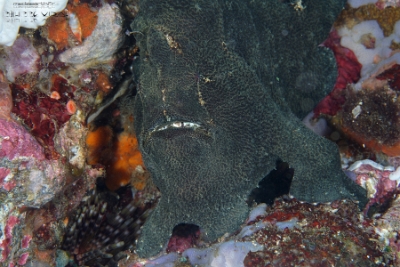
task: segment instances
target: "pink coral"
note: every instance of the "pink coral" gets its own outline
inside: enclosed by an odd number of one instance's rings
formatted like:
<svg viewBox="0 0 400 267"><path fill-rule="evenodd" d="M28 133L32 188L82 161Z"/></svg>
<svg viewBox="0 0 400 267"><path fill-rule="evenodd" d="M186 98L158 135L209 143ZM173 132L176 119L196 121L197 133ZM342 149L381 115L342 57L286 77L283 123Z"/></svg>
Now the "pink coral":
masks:
<svg viewBox="0 0 400 267"><path fill-rule="evenodd" d="M12 160L18 157L33 157L39 160L45 159L45 157L43 149L35 139L27 132L25 128L13 121L9 121L0 119L0 135L2 138L0 149L0 157L5 157Z"/></svg>

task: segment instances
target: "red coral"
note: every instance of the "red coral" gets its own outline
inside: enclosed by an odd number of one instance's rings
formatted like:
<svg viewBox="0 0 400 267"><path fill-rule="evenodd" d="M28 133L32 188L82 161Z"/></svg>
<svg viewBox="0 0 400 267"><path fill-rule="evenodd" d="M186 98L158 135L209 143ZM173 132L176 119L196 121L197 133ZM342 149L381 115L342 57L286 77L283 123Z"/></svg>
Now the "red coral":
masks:
<svg viewBox="0 0 400 267"><path fill-rule="evenodd" d="M66 89L64 88L56 86L52 88L58 88L60 91L61 100L54 99L40 92L28 92L18 85L12 84L12 93L14 101L14 105L12 111L14 113L23 120L24 124L30 129L32 134L45 149L45 154L47 159L57 159L59 156L54 147L54 141L53 139L56 133L64 123L68 121L71 115L67 111L64 103Z"/></svg>
<svg viewBox="0 0 400 267"><path fill-rule="evenodd" d="M358 61L354 53L349 49L341 46L340 41L341 38L338 34L336 30L332 30L326 41L322 45L331 49L334 53L337 65L338 75L334 88L331 93L327 96L315 107L314 112L314 117L318 117L321 113L333 116L340 110L345 101L345 97L343 91L347 86L348 84L357 82L360 78L360 73L362 65Z"/></svg>

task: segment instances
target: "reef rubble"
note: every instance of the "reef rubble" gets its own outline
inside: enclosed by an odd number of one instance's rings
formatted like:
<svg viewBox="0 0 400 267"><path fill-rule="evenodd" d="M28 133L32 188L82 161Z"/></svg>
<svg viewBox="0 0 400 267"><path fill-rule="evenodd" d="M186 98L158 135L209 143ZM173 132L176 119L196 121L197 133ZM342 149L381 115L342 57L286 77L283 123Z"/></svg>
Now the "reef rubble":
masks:
<svg viewBox="0 0 400 267"><path fill-rule="evenodd" d="M254 208L252 212L253 219L247 221L235 234L221 237L216 244L210 245L204 248L190 248L181 253L172 252L150 260L137 260L138 263L131 265L127 264L122 266L146 267L161 266L210 266L224 266L228 267L243 266L249 267L260 266L337 266L352 264L349 266L395 266L394 258L383 252L389 247L380 243L380 236L376 233L373 220L365 218L357 212L357 206L349 201L336 201L330 204L313 204L302 203L290 198L284 197L276 200L272 208L263 204Z"/></svg>

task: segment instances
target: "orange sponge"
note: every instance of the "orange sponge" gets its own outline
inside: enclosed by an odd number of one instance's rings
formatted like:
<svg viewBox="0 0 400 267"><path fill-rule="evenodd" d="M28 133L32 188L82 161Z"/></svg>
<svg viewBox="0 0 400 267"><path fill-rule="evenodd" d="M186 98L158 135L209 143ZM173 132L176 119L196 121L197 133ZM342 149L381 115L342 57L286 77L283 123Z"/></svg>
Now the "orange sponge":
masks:
<svg viewBox="0 0 400 267"><path fill-rule="evenodd" d="M68 44L68 23L66 19L67 18L61 17L52 16L48 19L47 23L48 31L48 38L52 40L56 45L57 49L60 50L64 49Z"/></svg>
<svg viewBox="0 0 400 267"><path fill-rule="evenodd" d="M117 136L113 135L112 129L108 126L102 126L88 133L86 140L86 144L88 149L87 160L88 164L101 164L105 166L106 170L106 177L105 182L107 187L112 191L116 190L120 187L131 183L136 189L141 190L145 187L148 174L145 170L141 154L138 148L138 143L136 137L133 133L123 132Z"/></svg>
<svg viewBox="0 0 400 267"><path fill-rule="evenodd" d="M91 10L88 4L84 3L79 5L74 6L72 5L67 7L70 11L75 13L79 20L82 32L82 38L86 38L91 35L92 32L97 24L97 12Z"/></svg>
<svg viewBox="0 0 400 267"><path fill-rule="evenodd" d="M107 169L107 174L106 183L107 187L111 190L115 190L122 186L129 184L137 166L143 166L143 162L142 157L138 149L138 143L136 138L133 134L125 133L120 134L114 144L114 156L111 163Z"/></svg>
<svg viewBox="0 0 400 267"><path fill-rule="evenodd" d="M113 133L112 129L108 126L101 126L94 130L89 132L86 138L86 143L88 152L87 155L87 163L91 165L98 164L103 164L109 161L109 158L104 158L103 155L110 155L111 151L112 143Z"/></svg>
<svg viewBox="0 0 400 267"><path fill-rule="evenodd" d="M97 24L98 15L96 11L92 11L87 3L80 4L76 3L74 4L68 4L66 11L64 11L58 16L53 16L48 20L46 24L48 28L48 38L53 41L56 45L58 50L62 50L69 45L69 42L72 42L74 39L80 42L84 39L90 36L94 29Z"/></svg>

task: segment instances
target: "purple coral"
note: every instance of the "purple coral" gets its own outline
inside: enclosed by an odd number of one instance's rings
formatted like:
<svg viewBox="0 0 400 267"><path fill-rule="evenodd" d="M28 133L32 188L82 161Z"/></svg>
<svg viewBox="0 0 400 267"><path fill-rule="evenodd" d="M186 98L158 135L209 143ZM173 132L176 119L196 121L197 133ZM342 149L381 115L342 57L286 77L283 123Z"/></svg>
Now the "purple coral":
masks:
<svg viewBox="0 0 400 267"><path fill-rule="evenodd" d="M23 37L17 39L11 47L6 47L5 50L6 58L4 64L6 74L9 81L14 82L16 77L21 74L30 73L37 73L38 71L37 65L38 65L39 56L36 50L28 39Z"/></svg>

